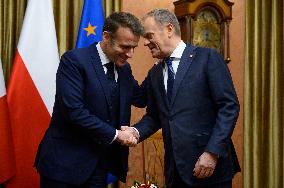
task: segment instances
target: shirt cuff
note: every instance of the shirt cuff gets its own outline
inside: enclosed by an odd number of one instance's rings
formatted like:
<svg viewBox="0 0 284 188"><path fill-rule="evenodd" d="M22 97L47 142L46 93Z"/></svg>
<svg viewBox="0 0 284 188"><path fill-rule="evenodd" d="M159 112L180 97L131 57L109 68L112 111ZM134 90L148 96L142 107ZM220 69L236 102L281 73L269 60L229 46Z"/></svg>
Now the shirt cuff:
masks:
<svg viewBox="0 0 284 188"><path fill-rule="evenodd" d="M116 133L113 139L110 143L111 144L115 141L118 135L118 130L116 130Z"/></svg>
<svg viewBox="0 0 284 188"><path fill-rule="evenodd" d="M140 135L138 130L134 127L132 127L136 132L137 133L139 138L140 138Z"/></svg>

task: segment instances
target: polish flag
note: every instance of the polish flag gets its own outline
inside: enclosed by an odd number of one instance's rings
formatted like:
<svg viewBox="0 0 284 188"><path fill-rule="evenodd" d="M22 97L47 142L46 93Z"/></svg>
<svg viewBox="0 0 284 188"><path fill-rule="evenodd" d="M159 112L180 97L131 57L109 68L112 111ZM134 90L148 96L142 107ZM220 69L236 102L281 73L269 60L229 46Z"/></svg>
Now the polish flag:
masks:
<svg viewBox="0 0 284 188"><path fill-rule="evenodd" d="M54 20L51 0L29 0L27 6L19 41L14 61L13 68L7 92L7 98L10 116L14 144L16 163L16 175L7 183L7 188L35 188L39 187L39 176L33 165L38 146L49 124L55 97L55 78L59 60Z"/></svg>
<svg viewBox="0 0 284 188"><path fill-rule="evenodd" d="M15 166L14 150L13 145L11 127L10 127L8 110L6 92L4 80L1 59L0 62L0 184L2 184L9 179L14 175L16 171Z"/></svg>

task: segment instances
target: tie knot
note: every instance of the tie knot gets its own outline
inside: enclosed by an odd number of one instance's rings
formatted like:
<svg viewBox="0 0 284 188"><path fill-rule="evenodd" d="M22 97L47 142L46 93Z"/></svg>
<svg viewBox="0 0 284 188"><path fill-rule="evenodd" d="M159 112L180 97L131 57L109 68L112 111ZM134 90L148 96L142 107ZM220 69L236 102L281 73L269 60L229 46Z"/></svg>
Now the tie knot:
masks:
<svg viewBox="0 0 284 188"><path fill-rule="evenodd" d="M105 64L105 68L106 67L108 71L114 71L114 63L112 62L108 62L110 63Z"/></svg>
<svg viewBox="0 0 284 188"><path fill-rule="evenodd" d="M172 66L172 62L174 58L172 57L166 57L168 58L164 58L166 59L164 60L168 67L171 67Z"/></svg>
<svg viewBox="0 0 284 188"><path fill-rule="evenodd" d="M108 79L112 81L115 81L114 64L113 62L108 62L110 63L105 64L105 66L107 69L107 70L106 74Z"/></svg>

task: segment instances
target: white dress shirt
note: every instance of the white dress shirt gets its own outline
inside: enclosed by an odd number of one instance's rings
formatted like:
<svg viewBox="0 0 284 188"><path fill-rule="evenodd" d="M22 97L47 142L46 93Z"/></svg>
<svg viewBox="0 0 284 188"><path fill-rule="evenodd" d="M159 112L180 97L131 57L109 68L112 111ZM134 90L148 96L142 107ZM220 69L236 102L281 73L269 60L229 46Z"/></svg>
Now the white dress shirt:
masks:
<svg viewBox="0 0 284 188"><path fill-rule="evenodd" d="M175 49L170 56L171 57L173 57L172 66L174 71L174 75L176 75L177 71L180 61L182 55L185 48L186 48L186 44L182 41L180 41L180 43L178 45ZM165 89L167 92L167 86L168 72L168 68L166 64L165 65L165 66L163 70L164 82ZM134 126L133 128L137 133L140 137L139 132Z"/></svg>
<svg viewBox="0 0 284 188"><path fill-rule="evenodd" d="M110 61L103 51L102 50L101 45L100 47L100 42L96 45L99 55L100 59L102 63L105 74L107 73L107 67L105 65L110 62ZM116 81L117 83L118 78L118 74L116 69L114 65L115 82Z"/></svg>
<svg viewBox="0 0 284 188"><path fill-rule="evenodd" d="M176 75L177 71L180 61L182 55L185 48L186 48L186 44L182 41L180 41L180 42L176 48L175 49L170 56L171 57L173 58L172 65L174 71L174 75ZM166 64L165 65L165 66L163 70L164 82L165 89L167 92L167 86L168 72L168 68Z"/></svg>
<svg viewBox="0 0 284 188"><path fill-rule="evenodd" d="M102 63L102 64L105 74L107 73L107 67L105 65L110 62L110 61L103 51L102 50L101 46L100 45L100 41L96 46L100 59ZM114 69L115 79L117 83L118 78L118 74L116 69L114 65ZM110 144L115 140L116 140L116 139L118 135L118 130L116 130L116 133L113 139Z"/></svg>

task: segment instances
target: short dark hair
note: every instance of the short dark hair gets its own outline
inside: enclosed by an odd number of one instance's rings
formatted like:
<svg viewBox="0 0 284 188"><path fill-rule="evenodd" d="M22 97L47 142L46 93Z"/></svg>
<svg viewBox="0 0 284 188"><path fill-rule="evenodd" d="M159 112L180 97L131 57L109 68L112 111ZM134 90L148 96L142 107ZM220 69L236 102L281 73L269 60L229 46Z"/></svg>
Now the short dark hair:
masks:
<svg viewBox="0 0 284 188"><path fill-rule="evenodd" d="M180 26L177 18L174 13L173 13L166 9L162 9L158 8L159 9L155 9L147 13L147 14L141 19L144 20L148 17L153 17L156 22L162 26L165 24L171 23L174 26L176 35L181 36Z"/></svg>
<svg viewBox="0 0 284 188"><path fill-rule="evenodd" d="M139 19L130 13L126 12L117 12L113 13L109 16L106 19L104 24L103 31L106 31L112 33L110 34L115 34L119 27L123 27L128 28L132 31L134 35L139 36L141 36L143 33L143 28Z"/></svg>

